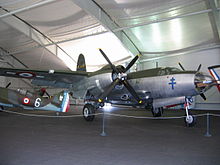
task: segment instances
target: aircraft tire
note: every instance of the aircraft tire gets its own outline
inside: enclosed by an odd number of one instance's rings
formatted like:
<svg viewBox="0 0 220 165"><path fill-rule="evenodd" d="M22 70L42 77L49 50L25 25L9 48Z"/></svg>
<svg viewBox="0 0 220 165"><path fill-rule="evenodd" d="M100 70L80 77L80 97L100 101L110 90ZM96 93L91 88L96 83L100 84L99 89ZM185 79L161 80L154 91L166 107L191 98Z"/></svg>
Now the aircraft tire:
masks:
<svg viewBox="0 0 220 165"><path fill-rule="evenodd" d="M184 117L184 121L186 126L189 127L193 127L196 123L196 117L192 115L189 115L189 116L188 120L187 117Z"/></svg>
<svg viewBox="0 0 220 165"><path fill-rule="evenodd" d="M0 106L0 112L4 112L1 110L4 110L4 107L2 106Z"/></svg>
<svg viewBox="0 0 220 165"><path fill-rule="evenodd" d="M89 104L85 104L83 108L83 116L86 121L93 121L95 117L95 114L94 116L95 112L95 107L93 105Z"/></svg>
<svg viewBox="0 0 220 165"><path fill-rule="evenodd" d="M155 108L152 107L151 110L153 117L161 117L163 113L163 107Z"/></svg>

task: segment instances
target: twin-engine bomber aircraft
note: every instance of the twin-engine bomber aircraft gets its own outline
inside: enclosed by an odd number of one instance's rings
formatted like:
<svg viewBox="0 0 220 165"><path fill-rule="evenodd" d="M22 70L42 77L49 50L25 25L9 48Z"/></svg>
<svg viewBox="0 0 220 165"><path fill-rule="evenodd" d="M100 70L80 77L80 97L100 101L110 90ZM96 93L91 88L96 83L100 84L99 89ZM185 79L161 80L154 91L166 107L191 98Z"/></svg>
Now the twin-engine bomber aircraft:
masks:
<svg viewBox="0 0 220 165"><path fill-rule="evenodd" d="M7 76L11 77L32 79L32 83L41 86L50 86L66 88L73 92L73 96L77 98L83 98L85 102L83 113L84 119L91 122L94 118L95 110L107 103L122 105L137 106L145 108L151 108L153 116L157 117L161 116L163 112L163 108L175 105L186 104L186 116L185 120L188 126L194 125L195 119L188 111L188 106L193 97L191 96L200 95L203 99L207 99L203 93L216 84L219 88L219 77L214 69L220 66L216 66L209 68L213 71L214 78L201 72L200 73L201 64L196 71L186 71L180 63L182 70L171 67L150 69L127 73L127 72L135 63L138 59L139 56L135 56L133 60L129 63L127 67L123 67L122 65L116 66L112 64L112 63L103 51L100 48L99 50L108 63L109 64L97 71L93 72L86 72L86 68L84 56L81 54L78 59L77 66L77 71L57 71L51 70L47 71L18 69L4 68L0 68L0 76Z"/></svg>

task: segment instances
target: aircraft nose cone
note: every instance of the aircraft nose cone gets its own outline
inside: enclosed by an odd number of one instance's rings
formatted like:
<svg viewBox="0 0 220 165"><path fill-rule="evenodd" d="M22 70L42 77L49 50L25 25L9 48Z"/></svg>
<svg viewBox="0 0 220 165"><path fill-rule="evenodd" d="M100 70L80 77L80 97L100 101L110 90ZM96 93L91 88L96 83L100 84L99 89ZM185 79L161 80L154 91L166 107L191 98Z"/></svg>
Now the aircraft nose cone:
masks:
<svg viewBox="0 0 220 165"><path fill-rule="evenodd" d="M197 72L195 76L195 78L194 82L196 87L200 94L201 93L202 93L209 89L213 85L215 80L210 76L204 73L198 72Z"/></svg>

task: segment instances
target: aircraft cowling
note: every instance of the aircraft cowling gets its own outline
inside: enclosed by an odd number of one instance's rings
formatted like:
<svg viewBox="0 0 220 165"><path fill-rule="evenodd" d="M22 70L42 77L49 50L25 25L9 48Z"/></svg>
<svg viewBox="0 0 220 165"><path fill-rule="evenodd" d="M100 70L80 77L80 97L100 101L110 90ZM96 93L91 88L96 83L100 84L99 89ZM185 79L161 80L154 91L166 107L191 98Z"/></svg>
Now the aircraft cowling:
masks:
<svg viewBox="0 0 220 165"><path fill-rule="evenodd" d="M92 77L90 81L89 79L90 83L89 86L90 86L89 88L91 89L95 87L96 87L98 92L101 93L105 91L106 87L107 87L111 84L113 80L112 79L112 73L102 73L104 74L100 74Z"/></svg>

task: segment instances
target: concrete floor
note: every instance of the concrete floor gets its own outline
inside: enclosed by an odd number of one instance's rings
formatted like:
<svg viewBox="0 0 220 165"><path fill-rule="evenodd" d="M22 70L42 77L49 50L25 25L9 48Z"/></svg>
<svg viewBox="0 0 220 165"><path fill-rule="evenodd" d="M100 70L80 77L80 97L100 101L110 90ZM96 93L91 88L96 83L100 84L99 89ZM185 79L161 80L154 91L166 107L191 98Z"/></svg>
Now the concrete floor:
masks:
<svg viewBox="0 0 220 165"><path fill-rule="evenodd" d="M212 137L205 137L206 129L206 117L198 117L196 126L192 128L187 128L184 126L183 119L163 120L154 120L140 119L106 116L106 124L105 131L108 135L104 137L100 136L102 132L102 116L97 116L93 122L86 122L82 117L72 118L53 118L31 117L0 112L0 165L69 165L71 164L78 165L167 165L175 164L182 165L215 165L220 164L220 147L219 143L220 137L220 117L211 117L211 131ZM111 113L145 116L151 116L151 112L129 109L120 109ZM164 115L169 116L179 116L184 115L184 112L178 111L169 111ZM75 107L76 112L71 112L70 114L76 113L81 113L81 107ZM38 113L53 115L53 112L40 112ZM193 112L196 113L204 113L202 112ZM26 113L28 111L21 111Z"/></svg>

